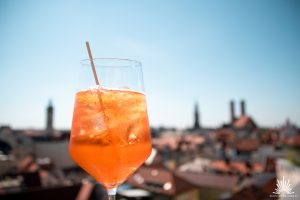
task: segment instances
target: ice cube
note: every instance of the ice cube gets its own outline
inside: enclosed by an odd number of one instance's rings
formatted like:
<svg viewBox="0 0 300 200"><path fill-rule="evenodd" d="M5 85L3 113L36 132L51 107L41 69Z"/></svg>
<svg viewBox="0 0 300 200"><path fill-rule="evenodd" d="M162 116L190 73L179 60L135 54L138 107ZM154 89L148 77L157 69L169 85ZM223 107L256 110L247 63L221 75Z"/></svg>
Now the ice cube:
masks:
<svg viewBox="0 0 300 200"><path fill-rule="evenodd" d="M139 142L140 138L139 137L139 125L137 124L133 124L135 123L131 124L127 131L127 137L128 135L127 140L128 144L133 144Z"/></svg>
<svg viewBox="0 0 300 200"><path fill-rule="evenodd" d="M128 143L131 144L136 143L138 139L138 136L134 133L130 133L128 139Z"/></svg>

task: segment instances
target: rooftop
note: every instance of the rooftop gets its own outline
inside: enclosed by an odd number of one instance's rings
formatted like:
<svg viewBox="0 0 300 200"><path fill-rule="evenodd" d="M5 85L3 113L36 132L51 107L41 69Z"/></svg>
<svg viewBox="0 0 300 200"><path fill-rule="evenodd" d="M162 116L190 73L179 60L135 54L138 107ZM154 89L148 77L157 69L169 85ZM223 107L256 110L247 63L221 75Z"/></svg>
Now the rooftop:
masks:
<svg viewBox="0 0 300 200"><path fill-rule="evenodd" d="M136 187L148 190L155 193L159 193L167 195L176 195L194 188L194 186L190 183L181 178L176 174L174 172L167 169L158 167L142 166L137 170L135 174L130 177L127 182L133 186Z"/></svg>
<svg viewBox="0 0 300 200"><path fill-rule="evenodd" d="M221 189L232 190L236 187L239 181L239 177L234 175L223 175L211 173L205 172L207 173L197 173L187 172L177 171L176 174L177 175L183 179L198 187L215 188Z"/></svg>

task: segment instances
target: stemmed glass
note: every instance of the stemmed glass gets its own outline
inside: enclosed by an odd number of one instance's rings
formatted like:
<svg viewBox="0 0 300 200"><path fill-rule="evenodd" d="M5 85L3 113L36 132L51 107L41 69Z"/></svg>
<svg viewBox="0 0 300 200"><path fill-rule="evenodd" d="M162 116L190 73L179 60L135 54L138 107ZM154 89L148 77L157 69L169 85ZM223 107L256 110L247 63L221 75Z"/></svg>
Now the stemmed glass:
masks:
<svg viewBox="0 0 300 200"><path fill-rule="evenodd" d="M96 71L99 77L100 85L94 85L90 62L88 59L81 62L83 71L80 76L84 83L82 89L76 92L70 141L69 151L72 159L96 180L102 184L107 190L109 200L115 199L117 187L122 183L147 159L151 152L151 140L142 75L142 66L140 62L126 59L110 58L93 59Z"/></svg>

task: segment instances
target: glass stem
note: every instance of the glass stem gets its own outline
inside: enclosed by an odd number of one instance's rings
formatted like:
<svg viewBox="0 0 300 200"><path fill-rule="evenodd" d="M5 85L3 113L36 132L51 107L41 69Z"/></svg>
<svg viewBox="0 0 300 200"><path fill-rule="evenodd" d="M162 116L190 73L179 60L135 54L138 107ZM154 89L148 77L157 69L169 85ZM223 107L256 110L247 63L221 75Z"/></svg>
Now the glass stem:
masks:
<svg viewBox="0 0 300 200"><path fill-rule="evenodd" d="M116 196L117 188L111 188L113 189L109 189L107 190L108 196L108 200L116 200Z"/></svg>
<svg viewBox="0 0 300 200"><path fill-rule="evenodd" d="M116 195L108 195L108 200L116 200Z"/></svg>

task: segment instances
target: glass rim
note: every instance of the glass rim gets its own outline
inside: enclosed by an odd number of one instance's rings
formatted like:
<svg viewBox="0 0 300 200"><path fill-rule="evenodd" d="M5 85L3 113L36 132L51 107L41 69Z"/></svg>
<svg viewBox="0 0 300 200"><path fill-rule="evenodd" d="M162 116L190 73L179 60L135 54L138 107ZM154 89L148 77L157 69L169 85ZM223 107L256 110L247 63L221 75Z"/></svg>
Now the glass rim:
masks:
<svg viewBox="0 0 300 200"><path fill-rule="evenodd" d="M124 58L112 57L96 57L98 58L93 58L93 61L108 61L125 62L132 63L135 65L121 66L122 65L118 66L100 66L96 64L98 63L94 63L95 67L135 67L140 66L141 68L142 64L140 61L139 61L131 59ZM84 59L80 60L80 64L85 65L89 65L90 67L90 59L88 58L86 59Z"/></svg>

